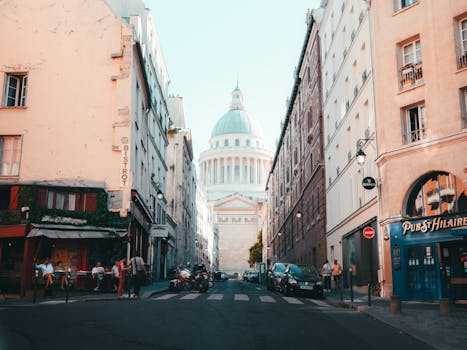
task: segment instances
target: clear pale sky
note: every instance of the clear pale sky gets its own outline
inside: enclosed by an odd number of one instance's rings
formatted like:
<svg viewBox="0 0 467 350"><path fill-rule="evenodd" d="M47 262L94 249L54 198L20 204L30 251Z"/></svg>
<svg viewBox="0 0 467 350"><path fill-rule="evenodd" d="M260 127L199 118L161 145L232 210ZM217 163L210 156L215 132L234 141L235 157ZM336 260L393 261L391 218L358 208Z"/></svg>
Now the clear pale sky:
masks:
<svg viewBox="0 0 467 350"><path fill-rule="evenodd" d="M284 119L286 111L285 102L292 90L294 69L298 64L299 57L306 33L305 21L307 10L319 7L320 0L238 0L234 1L222 0L144 0L152 10L163 53L170 76L169 94L181 95L184 99L186 125L192 132L195 161L197 166L200 153L208 148L208 142L213 127L219 118L228 111L231 100L231 92L235 87L238 78L240 88L243 92L245 106L250 115L256 119L262 129L268 147L274 154L276 142L280 135L280 122Z"/></svg>

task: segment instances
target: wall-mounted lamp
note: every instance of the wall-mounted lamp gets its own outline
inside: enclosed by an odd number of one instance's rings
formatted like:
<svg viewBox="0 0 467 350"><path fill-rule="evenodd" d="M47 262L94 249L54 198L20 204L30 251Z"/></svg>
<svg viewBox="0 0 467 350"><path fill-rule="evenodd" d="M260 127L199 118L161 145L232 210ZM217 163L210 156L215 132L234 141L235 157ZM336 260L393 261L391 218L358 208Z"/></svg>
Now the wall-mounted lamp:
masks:
<svg viewBox="0 0 467 350"><path fill-rule="evenodd" d="M164 194L161 189L162 185L163 184L159 182L155 182L156 186L157 186L158 190L156 195L157 199L162 200L164 198Z"/></svg>
<svg viewBox="0 0 467 350"><path fill-rule="evenodd" d="M277 235L280 237L282 235L281 231L280 233L279 231Z"/></svg>
<svg viewBox="0 0 467 350"><path fill-rule="evenodd" d="M360 166L364 165L364 164L366 160L366 155L364 151L362 149L363 146L367 141L374 140L374 138L363 138L357 140L357 152L356 154L357 162Z"/></svg>
<svg viewBox="0 0 467 350"><path fill-rule="evenodd" d="M298 211L296 214L296 216L298 219L302 218L302 214L301 211Z"/></svg>

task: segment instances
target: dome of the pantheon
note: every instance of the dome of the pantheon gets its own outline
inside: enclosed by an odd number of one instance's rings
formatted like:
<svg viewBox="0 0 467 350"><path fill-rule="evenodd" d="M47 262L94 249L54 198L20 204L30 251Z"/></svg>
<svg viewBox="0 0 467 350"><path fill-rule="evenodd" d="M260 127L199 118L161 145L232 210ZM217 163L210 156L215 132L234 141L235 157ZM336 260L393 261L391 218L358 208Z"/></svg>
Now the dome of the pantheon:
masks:
<svg viewBox="0 0 467 350"><path fill-rule="evenodd" d="M232 93L232 103L229 111L222 116L218 121L212 131L211 137L229 134L247 134L259 137L263 136L255 120L249 116L248 112L244 108L243 103L243 96L241 91L237 86Z"/></svg>

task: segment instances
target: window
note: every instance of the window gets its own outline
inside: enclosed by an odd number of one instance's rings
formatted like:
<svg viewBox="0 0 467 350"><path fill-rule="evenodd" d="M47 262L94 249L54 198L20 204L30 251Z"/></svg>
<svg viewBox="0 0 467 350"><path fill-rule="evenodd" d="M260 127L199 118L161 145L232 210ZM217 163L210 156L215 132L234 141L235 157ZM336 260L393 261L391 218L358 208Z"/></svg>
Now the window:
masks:
<svg viewBox="0 0 467 350"><path fill-rule="evenodd" d="M449 213L461 213L467 211L467 189L463 184L463 180L451 174L446 172L432 172L420 177L412 191L408 194L407 206L405 212L408 217L431 216Z"/></svg>
<svg viewBox="0 0 467 350"><path fill-rule="evenodd" d="M219 146L219 141L216 141L216 148L220 147Z"/></svg>
<svg viewBox="0 0 467 350"><path fill-rule="evenodd" d="M6 74L5 95L4 102L4 106L11 107L26 106L27 84L28 78L26 74L20 74L16 73L14 74Z"/></svg>
<svg viewBox="0 0 467 350"><path fill-rule="evenodd" d="M239 139L235 139L235 145L236 147L240 146L240 140Z"/></svg>
<svg viewBox="0 0 467 350"><path fill-rule="evenodd" d="M21 152L21 136L0 136L0 176L18 176L19 172Z"/></svg>
<svg viewBox="0 0 467 350"><path fill-rule="evenodd" d="M467 128L467 86L460 89L461 108L462 128Z"/></svg>
<svg viewBox="0 0 467 350"><path fill-rule="evenodd" d="M246 146L249 147L251 146L251 142L248 138L248 140L246 140Z"/></svg>
<svg viewBox="0 0 467 350"><path fill-rule="evenodd" d="M467 67L467 18L462 19L464 20L459 21L459 43L460 48L458 51L458 56L457 65L458 69L465 68Z"/></svg>
<svg viewBox="0 0 467 350"><path fill-rule="evenodd" d="M69 192L61 190L56 190L40 189L38 193L38 198L39 206L43 208L52 209L75 211L95 212L97 207L96 203L97 197L97 193L87 193Z"/></svg>
<svg viewBox="0 0 467 350"><path fill-rule="evenodd" d="M227 140L224 140L224 145L225 147L229 146L229 140L225 139Z"/></svg>
<svg viewBox="0 0 467 350"><path fill-rule="evenodd" d="M395 10L398 11L415 3L419 1L417 0L396 0L395 3Z"/></svg>
<svg viewBox="0 0 467 350"><path fill-rule="evenodd" d="M418 141L423 139L424 133L424 121L425 107L423 104L408 108L403 111L404 125L404 129L405 133L404 138L404 143L410 143Z"/></svg>
<svg viewBox="0 0 467 350"><path fill-rule="evenodd" d="M416 41L410 43L404 46L403 47L403 65L405 66L411 64L420 63L421 61L421 51L420 40L416 40Z"/></svg>
<svg viewBox="0 0 467 350"><path fill-rule="evenodd" d="M400 80L401 88L409 87L417 83L423 82L422 81L423 76L422 65L421 47L420 40L415 40L401 47L402 55L402 66L400 69Z"/></svg>

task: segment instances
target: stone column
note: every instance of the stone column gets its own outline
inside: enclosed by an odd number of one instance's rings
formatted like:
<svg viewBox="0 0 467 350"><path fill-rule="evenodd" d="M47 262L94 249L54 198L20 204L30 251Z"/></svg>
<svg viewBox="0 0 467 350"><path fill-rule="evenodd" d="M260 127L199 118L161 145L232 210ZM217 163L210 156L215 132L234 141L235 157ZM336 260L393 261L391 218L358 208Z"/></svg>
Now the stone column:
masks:
<svg viewBox="0 0 467 350"><path fill-rule="evenodd" d="M226 185L227 181L227 158L224 158L224 182Z"/></svg>
<svg viewBox="0 0 467 350"><path fill-rule="evenodd" d="M221 168L220 164L221 158L218 158L217 161L217 183L220 184L221 182Z"/></svg>
<svg viewBox="0 0 467 350"><path fill-rule="evenodd" d="M247 184L251 184L251 158L247 158Z"/></svg>
<svg viewBox="0 0 467 350"><path fill-rule="evenodd" d="M241 185L243 182L243 156L240 156L239 163L239 169L240 167L239 176L239 181Z"/></svg>
<svg viewBox="0 0 467 350"><path fill-rule="evenodd" d="M254 160L254 165L253 163L254 168L253 175L253 184L257 184L257 180L258 168L257 160L256 158L252 159Z"/></svg>
<svg viewBox="0 0 467 350"><path fill-rule="evenodd" d="M231 159L231 183L234 183L234 177L235 173L234 172L235 163L235 159L233 156Z"/></svg>

